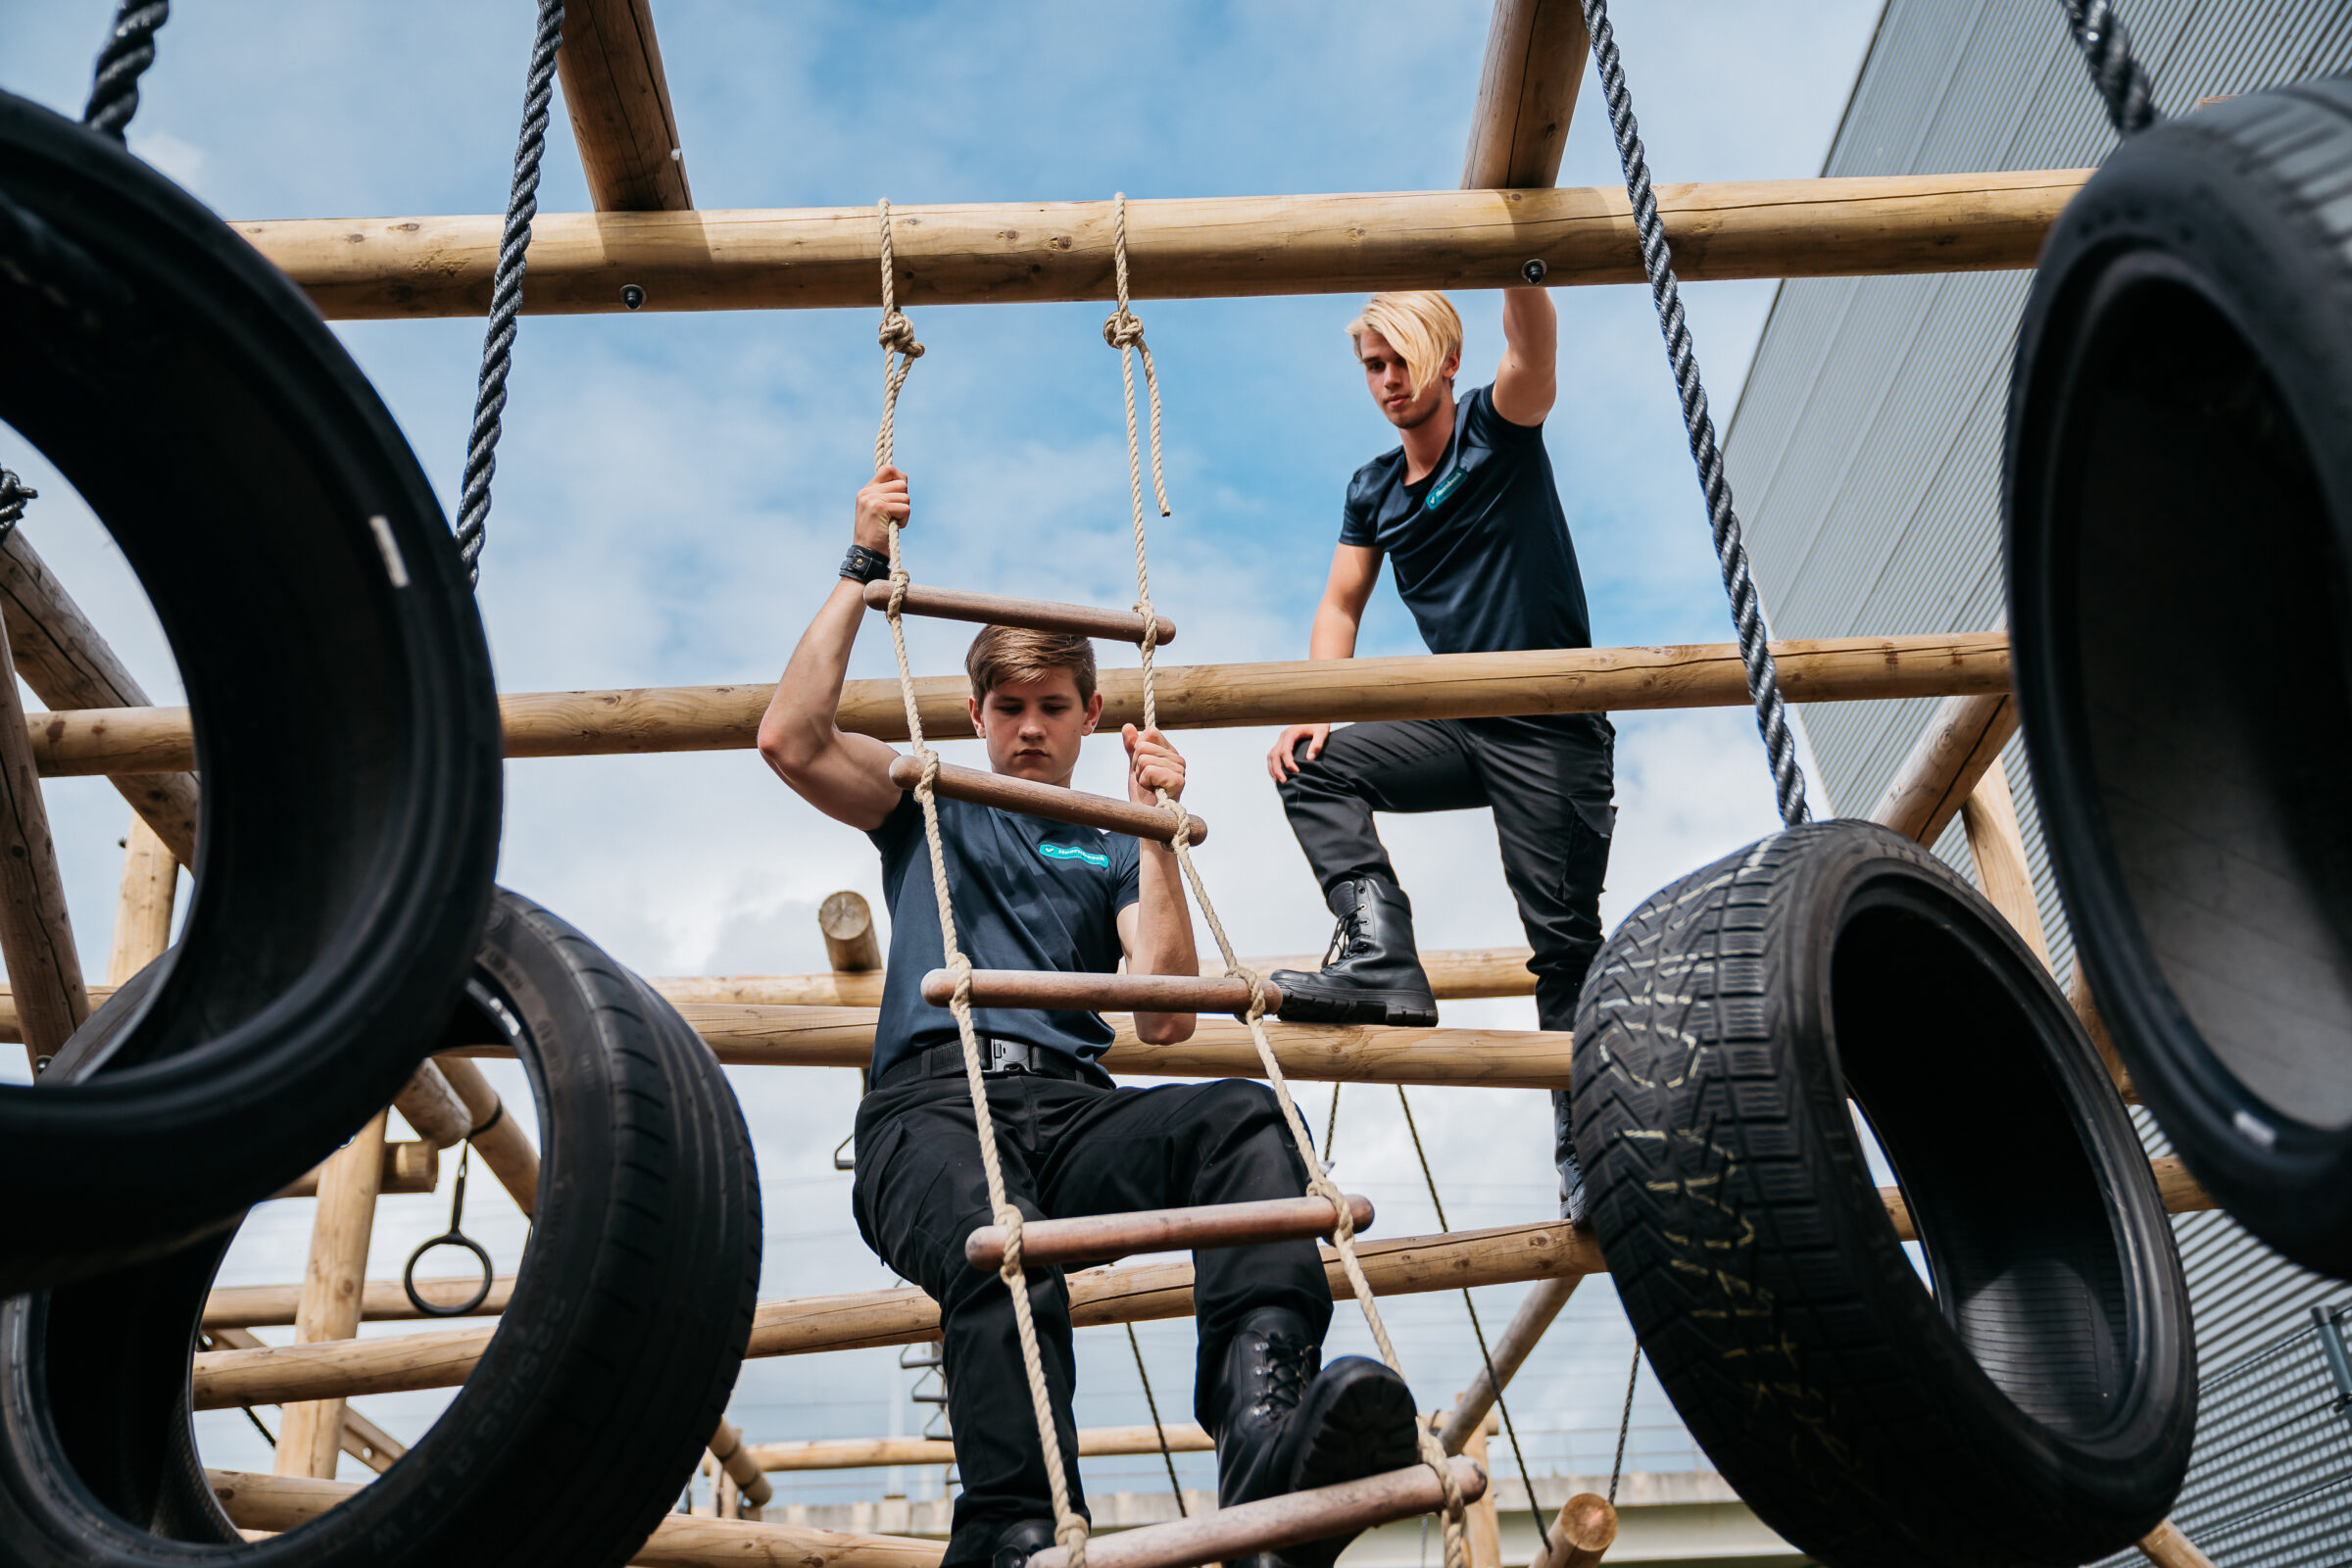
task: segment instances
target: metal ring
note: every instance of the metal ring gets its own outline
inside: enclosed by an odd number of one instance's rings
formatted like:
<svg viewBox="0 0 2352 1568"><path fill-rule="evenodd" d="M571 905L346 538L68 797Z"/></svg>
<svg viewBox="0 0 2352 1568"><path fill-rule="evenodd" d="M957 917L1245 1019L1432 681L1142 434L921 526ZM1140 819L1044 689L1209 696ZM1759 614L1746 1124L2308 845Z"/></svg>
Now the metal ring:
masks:
<svg viewBox="0 0 2352 1568"><path fill-rule="evenodd" d="M495 1282L494 1265L485 1249L472 1239L454 1230L421 1243L409 1256L402 1278L404 1292L417 1312L428 1317L451 1317L470 1314L482 1305L492 1292ZM457 1306L439 1306L429 1302L419 1294L415 1279L416 1268L427 1252L439 1247L460 1247L471 1251L481 1263L483 1272L480 1287L469 1299Z"/></svg>

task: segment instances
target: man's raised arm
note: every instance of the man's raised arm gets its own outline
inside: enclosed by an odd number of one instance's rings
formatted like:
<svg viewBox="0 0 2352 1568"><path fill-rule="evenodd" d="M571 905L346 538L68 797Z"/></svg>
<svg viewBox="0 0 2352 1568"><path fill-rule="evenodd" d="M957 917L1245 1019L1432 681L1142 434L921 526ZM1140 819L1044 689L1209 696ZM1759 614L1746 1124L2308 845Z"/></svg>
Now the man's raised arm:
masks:
<svg viewBox="0 0 2352 1568"><path fill-rule="evenodd" d="M1506 345L1492 391L1495 412L1514 425L1531 426L1543 423L1556 402L1557 317L1547 289L1538 286L1506 289L1503 293L1502 323Z"/></svg>
<svg viewBox="0 0 2352 1568"><path fill-rule="evenodd" d="M849 658L865 612L862 583L844 578L836 585L797 646L760 723L757 742L762 758L791 788L828 816L864 831L880 826L903 796L888 774L897 751L872 737L843 733L836 721ZM895 467L885 467L858 494L853 531L857 545L875 552L886 549L889 518L904 522L910 514L906 476Z"/></svg>

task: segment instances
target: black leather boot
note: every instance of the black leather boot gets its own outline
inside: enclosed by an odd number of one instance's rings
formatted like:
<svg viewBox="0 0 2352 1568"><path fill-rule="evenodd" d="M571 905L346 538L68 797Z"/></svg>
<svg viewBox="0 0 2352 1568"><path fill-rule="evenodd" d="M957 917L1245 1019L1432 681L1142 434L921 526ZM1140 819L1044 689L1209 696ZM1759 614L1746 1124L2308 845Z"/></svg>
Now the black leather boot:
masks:
<svg viewBox="0 0 2352 1568"><path fill-rule="evenodd" d="M1387 878L1366 875L1345 880L1332 889L1327 903L1339 921L1322 968L1316 974L1280 970L1269 976L1283 994L1282 1017L1298 1021L1434 1027L1438 1020L1436 998L1416 954L1409 902L1400 888Z"/></svg>
<svg viewBox="0 0 2352 1568"><path fill-rule="evenodd" d="M1348 1355L1319 1370L1320 1352L1299 1315L1286 1308L1262 1308L1248 1315L1234 1334L1204 1408L1216 1412L1220 1508L1403 1468L1417 1461L1417 1411L1403 1379L1376 1360ZM1226 1568L1329 1568L1356 1532L1229 1562Z"/></svg>
<svg viewBox="0 0 2352 1568"><path fill-rule="evenodd" d="M991 1559L991 1568L1025 1568L1031 1555L1055 1545L1054 1522L1049 1519L1021 1520L1005 1527L1000 1535Z"/></svg>
<svg viewBox="0 0 2352 1568"><path fill-rule="evenodd" d="M1555 1160L1559 1176L1562 1218L1573 1225L1585 1225L1588 1221L1588 1194L1574 1143L1570 1098L1568 1092L1555 1090L1551 1092L1555 1122Z"/></svg>

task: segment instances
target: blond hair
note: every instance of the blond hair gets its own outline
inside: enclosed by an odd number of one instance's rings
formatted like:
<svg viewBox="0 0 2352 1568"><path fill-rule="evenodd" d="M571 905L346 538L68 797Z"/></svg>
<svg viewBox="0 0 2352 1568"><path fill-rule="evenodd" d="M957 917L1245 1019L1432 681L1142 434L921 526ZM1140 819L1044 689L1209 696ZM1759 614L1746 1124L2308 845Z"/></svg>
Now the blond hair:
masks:
<svg viewBox="0 0 2352 1568"><path fill-rule="evenodd" d="M1093 642L1089 637L991 624L983 628L970 645L965 662L973 699L983 701L1000 685L1032 682L1061 669L1070 673L1082 703L1091 700L1097 690L1097 667Z"/></svg>
<svg viewBox="0 0 2352 1568"><path fill-rule="evenodd" d="M1446 360L1459 351L1464 334L1459 315L1444 293L1433 291L1398 291L1374 294L1347 329L1360 361L1363 335L1368 329L1384 338L1403 359L1411 379L1411 394L1416 397L1439 376Z"/></svg>

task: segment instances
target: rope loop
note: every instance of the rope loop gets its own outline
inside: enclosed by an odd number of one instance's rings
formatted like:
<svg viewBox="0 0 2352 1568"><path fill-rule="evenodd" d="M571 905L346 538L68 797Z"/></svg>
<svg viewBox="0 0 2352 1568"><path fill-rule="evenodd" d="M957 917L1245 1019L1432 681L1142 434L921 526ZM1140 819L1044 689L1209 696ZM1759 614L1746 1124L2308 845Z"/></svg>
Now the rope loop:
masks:
<svg viewBox="0 0 2352 1568"><path fill-rule="evenodd" d="M900 615L911 581L909 573L901 567L891 570L887 579L891 586L885 612L895 621Z"/></svg>
<svg viewBox="0 0 2352 1568"><path fill-rule="evenodd" d="M1145 338L1144 324L1123 302L1102 324L1102 336L1107 346L1117 349L1142 346Z"/></svg>
<svg viewBox="0 0 2352 1568"><path fill-rule="evenodd" d="M896 353L909 361L921 358L926 351L924 345L916 340L910 319L903 313L894 308L883 318L877 333L879 345L888 353Z"/></svg>

